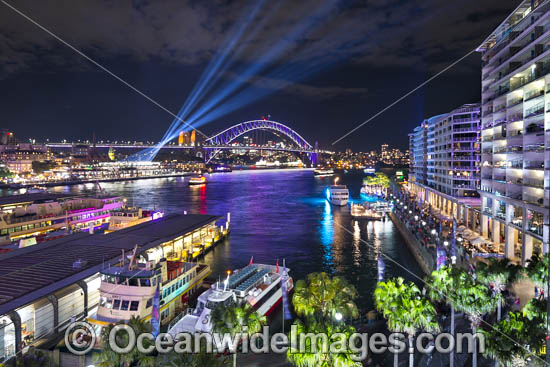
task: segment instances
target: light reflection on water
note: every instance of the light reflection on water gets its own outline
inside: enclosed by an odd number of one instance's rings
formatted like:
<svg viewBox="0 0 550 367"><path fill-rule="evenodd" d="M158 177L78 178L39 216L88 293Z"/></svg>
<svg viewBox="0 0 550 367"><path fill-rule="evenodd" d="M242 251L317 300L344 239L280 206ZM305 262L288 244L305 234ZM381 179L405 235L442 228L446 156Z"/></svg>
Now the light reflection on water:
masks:
<svg viewBox="0 0 550 367"><path fill-rule="evenodd" d="M280 264L284 258L295 279L303 278L310 272L321 271L343 275L358 288L360 296L358 304L362 310L372 309L372 295L377 279L377 252L382 251L415 273L421 273L391 221L377 222L352 219L348 207L333 207L325 200L324 191L334 180L315 178L311 170L265 171L244 171L215 174L207 177L209 184L202 186L187 186L187 179L179 178L154 179L100 184L107 194L127 196L129 205L138 205L146 209L162 209L167 213L195 213L225 215L231 211L231 238L207 254L204 260L213 266L213 277L227 270L245 266L253 255L255 262L275 264L278 258ZM339 183L348 185L352 199L356 202L361 201L359 191L363 175L341 175ZM98 192L97 185L89 184L51 188L53 192L94 194ZM408 273L391 262L386 260L386 276L403 276L407 279L413 279Z"/></svg>

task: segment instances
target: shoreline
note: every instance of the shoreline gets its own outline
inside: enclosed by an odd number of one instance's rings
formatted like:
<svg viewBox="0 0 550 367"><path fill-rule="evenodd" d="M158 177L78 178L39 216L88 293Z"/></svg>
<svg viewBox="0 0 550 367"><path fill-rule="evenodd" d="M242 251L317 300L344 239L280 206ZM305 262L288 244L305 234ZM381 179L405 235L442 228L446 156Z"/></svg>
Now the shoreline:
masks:
<svg viewBox="0 0 550 367"><path fill-rule="evenodd" d="M194 172L183 172L181 173L169 174L150 176L142 176L122 178L108 178L89 180L76 180L62 181L38 183L12 184L0 184L0 189L9 189L16 190L33 187L48 187L73 186L83 184L94 183L117 182L131 181L151 179L192 176L201 174ZM230 172L205 172L204 174L230 173L241 172L247 172L251 171L255 172L279 170L313 170L313 168L299 167L272 168L270 167L255 168L247 167L249 168L240 167Z"/></svg>
<svg viewBox="0 0 550 367"><path fill-rule="evenodd" d="M405 241L405 242L415 258L417 262L425 274L431 274L432 271L435 270L435 264L430 264L429 257L423 256L424 249L423 248L401 220L392 212L388 213L388 214Z"/></svg>
<svg viewBox="0 0 550 367"><path fill-rule="evenodd" d="M186 172L185 173L173 174L150 176L144 176L121 178L109 178L93 180L81 180L61 181L41 183L17 184L0 184L0 189L11 189L15 190L37 186L42 187L72 186L77 185L90 183L115 182L131 181L149 179L165 178L176 177L183 177L187 176L194 175L194 173Z"/></svg>

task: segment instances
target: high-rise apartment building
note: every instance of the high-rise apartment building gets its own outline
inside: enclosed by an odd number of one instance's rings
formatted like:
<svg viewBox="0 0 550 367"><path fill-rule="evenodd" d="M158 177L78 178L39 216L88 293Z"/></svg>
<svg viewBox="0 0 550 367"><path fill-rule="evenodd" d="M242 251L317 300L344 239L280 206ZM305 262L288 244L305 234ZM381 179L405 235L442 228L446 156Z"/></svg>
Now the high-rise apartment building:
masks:
<svg viewBox="0 0 550 367"><path fill-rule="evenodd" d="M480 176L480 148L479 144L480 126L480 113L479 104L466 104L448 113L434 117L428 120L427 153L427 185L442 193L455 197L479 197L477 192Z"/></svg>
<svg viewBox="0 0 550 367"><path fill-rule="evenodd" d="M479 104L466 104L447 113L431 117L425 120L409 134L410 156L409 188L411 192L415 193L421 201L429 203L434 208L440 210L443 215L457 218L460 222L471 223L478 217L474 209L480 206L478 191L480 176L480 148L479 144L480 126L480 109Z"/></svg>
<svg viewBox="0 0 550 367"><path fill-rule="evenodd" d="M482 204L481 233L495 243L503 243L506 257L521 260L524 264L533 254L548 253L550 209L550 3L546 1L525 0L500 24L478 48L482 55L482 79L481 188Z"/></svg>
<svg viewBox="0 0 550 367"><path fill-rule="evenodd" d="M409 168L409 181L412 182L424 185L427 183L427 140L428 124L426 119L422 124L414 129L413 133L409 134L409 155L410 159Z"/></svg>

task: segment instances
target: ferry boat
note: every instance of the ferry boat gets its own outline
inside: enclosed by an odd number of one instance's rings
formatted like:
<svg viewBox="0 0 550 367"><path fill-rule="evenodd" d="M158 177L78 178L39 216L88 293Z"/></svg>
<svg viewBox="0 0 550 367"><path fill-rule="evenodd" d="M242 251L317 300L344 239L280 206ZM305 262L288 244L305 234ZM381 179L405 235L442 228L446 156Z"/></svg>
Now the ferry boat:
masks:
<svg viewBox="0 0 550 367"><path fill-rule="evenodd" d="M199 176L201 177L191 177L189 180L188 185L203 185L207 183L206 178L203 176Z"/></svg>
<svg viewBox="0 0 550 367"><path fill-rule="evenodd" d="M109 222L112 211L120 209L124 206L123 198L116 196L107 196L91 198L58 194L37 194L18 195L3 197L0 201L0 244L8 244L22 238L33 237L40 239L47 238L46 234L64 229L67 234L76 231L95 231L109 227Z"/></svg>
<svg viewBox="0 0 550 367"><path fill-rule="evenodd" d="M349 198L349 192L348 188L344 185L330 185L326 191L327 199L331 204L335 205L344 206L348 204Z"/></svg>
<svg viewBox="0 0 550 367"><path fill-rule="evenodd" d="M163 258L157 262L151 261L136 263L134 254L129 263L100 270L101 282L99 290L100 294L99 304L96 312L89 317L88 321L96 326L99 332L102 327L122 321L128 321L134 316L146 321L151 319L153 300L158 286L159 292L160 325L168 324L175 316L186 309L189 296L197 291L201 286L204 278L209 275L211 271L209 265L177 261L168 261Z"/></svg>
<svg viewBox="0 0 550 367"><path fill-rule="evenodd" d="M318 177L331 176L335 174L334 170L330 168L318 168L314 170L314 175Z"/></svg>
<svg viewBox="0 0 550 367"><path fill-rule="evenodd" d="M169 326L168 332L174 336L182 332L194 333L199 332L211 333L212 329L210 314L216 307L225 307L232 304L250 304L261 315L266 316L270 315L282 301L282 272L289 273L289 268L262 264L250 264L229 276L223 283L216 283L198 297L196 309L188 309L188 312ZM290 293L293 288L293 279L286 275L286 293Z"/></svg>
<svg viewBox="0 0 550 367"><path fill-rule="evenodd" d="M383 215L375 210L366 206L367 205L355 204L351 204L351 215L355 218L361 218L373 220L379 220L383 218Z"/></svg>
<svg viewBox="0 0 550 367"><path fill-rule="evenodd" d="M214 172L232 172L232 168L228 166L217 166L216 168L215 166Z"/></svg>
<svg viewBox="0 0 550 367"><path fill-rule="evenodd" d="M164 216L164 212L160 211L152 211L144 210L139 207L124 207L120 209L112 212L108 229L108 231L114 231L130 227L139 224L150 221L159 219Z"/></svg>

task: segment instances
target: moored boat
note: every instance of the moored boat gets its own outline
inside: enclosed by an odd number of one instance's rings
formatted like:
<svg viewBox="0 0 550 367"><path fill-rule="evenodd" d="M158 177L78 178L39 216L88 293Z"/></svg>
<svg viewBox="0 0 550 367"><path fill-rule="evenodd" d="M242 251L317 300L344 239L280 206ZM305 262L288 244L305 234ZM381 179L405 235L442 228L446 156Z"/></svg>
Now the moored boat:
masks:
<svg viewBox="0 0 550 367"><path fill-rule="evenodd" d="M326 188L326 197L329 202L334 205L343 206L347 205L349 200L349 191L346 185L332 185Z"/></svg>
<svg viewBox="0 0 550 367"><path fill-rule="evenodd" d="M243 305L247 303L256 309L259 314L265 316L270 315L282 301L283 288L281 283L285 281L285 289L289 294L293 287L293 279L287 275L289 268L263 264L251 264L229 275L223 283L217 282L199 296L197 300L197 305L196 309L191 309L178 320L169 326L168 331L173 336L183 332L191 333L200 332L212 332L211 312L218 307L226 307L233 304Z"/></svg>

